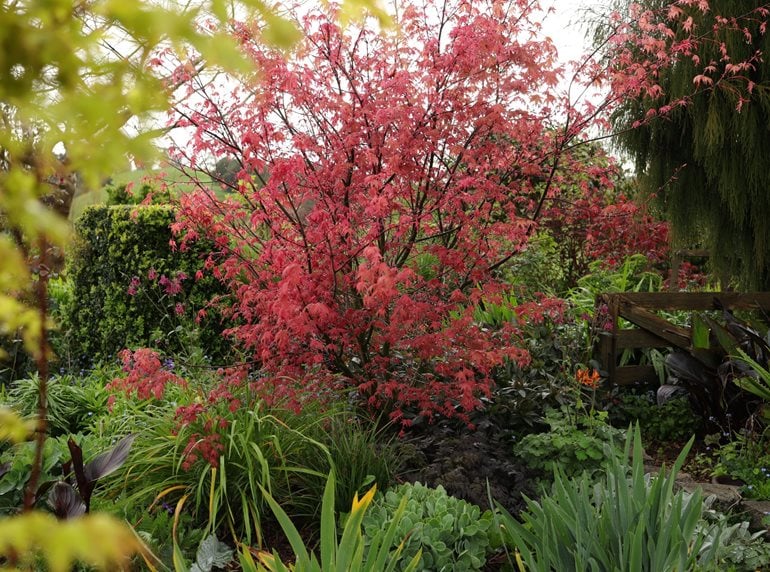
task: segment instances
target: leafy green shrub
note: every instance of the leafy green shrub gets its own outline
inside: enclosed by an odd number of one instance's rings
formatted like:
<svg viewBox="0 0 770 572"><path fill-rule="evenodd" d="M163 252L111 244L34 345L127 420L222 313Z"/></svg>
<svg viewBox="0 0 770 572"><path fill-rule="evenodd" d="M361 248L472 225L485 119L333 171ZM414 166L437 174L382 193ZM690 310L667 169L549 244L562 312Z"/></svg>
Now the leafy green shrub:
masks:
<svg viewBox="0 0 770 572"><path fill-rule="evenodd" d="M210 249L204 243L183 252L172 249L170 225L175 221L174 209L164 206L89 207L76 223L77 239L67 269L72 291L61 311L61 334L57 353L65 365L76 369L102 359L109 360L121 349L134 346L156 347L169 354L185 350L185 337L192 330L198 330L200 344L209 350L209 355L224 355L229 350L221 336L223 327L214 311L195 324L192 319L193 309L202 308L214 297L224 292L223 286L212 276L196 277L196 272L203 268L203 258Z"/></svg>
<svg viewBox="0 0 770 572"><path fill-rule="evenodd" d="M761 500L770 500L770 453L768 449L769 442L765 436L744 432L733 435L732 440L720 447L717 453L718 461L712 474L717 477L726 476L745 482L740 491L746 497Z"/></svg>
<svg viewBox="0 0 770 572"><path fill-rule="evenodd" d="M547 432L528 434L514 446L514 452L531 468L544 471L549 475L558 470L569 476L575 476L585 472L591 473L602 468L615 457L619 446L622 442L624 431L611 426L605 422L606 414L583 415L564 407L559 411L551 409L546 414L545 420L551 429Z"/></svg>
<svg viewBox="0 0 770 572"><path fill-rule="evenodd" d="M516 550L530 572L560 570L625 571L654 572L674 570L714 569L720 545L718 535L714 535L708 544L706 531L699 525L703 512L703 501L700 489L691 495L682 491L674 493L675 476L683 463L693 440L684 449L668 475L663 470L658 476L646 477L643 468L641 437L637 426L633 438L633 458L630 475L626 461L631 449L631 435L627 437L624 457L613 456L608 459L607 472L596 482L586 473L575 479L568 479L562 471L557 471L552 492L544 495L539 501L528 500L528 510L521 514L522 524L503 510L501 520L503 537L511 548Z"/></svg>
<svg viewBox="0 0 770 572"><path fill-rule="evenodd" d="M364 516L363 525L368 543L390 525L404 498L408 499L403 516L397 527L396 539L406 538L403 554L406 562L422 549L422 556L419 569L432 571L457 572L481 570L486 562L486 554L490 547L490 531L493 515L487 510L483 515L479 507L448 495L443 487L431 488L418 483L412 484L407 483L389 491L376 499L372 509Z"/></svg>
<svg viewBox="0 0 770 572"><path fill-rule="evenodd" d="M569 292L568 298L582 314L592 316L595 308L596 295L601 293L620 292L659 292L663 286L663 278L662 273L650 270L650 261L642 254L635 254L626 258L620 266L613 268L609 268L601 261L596 261L590 264L590 272L578 280L578 286Z"/></svg>
<svg viewBox="0 0 770 572"><path fill-rule="evenodd" d="M484 416L493 419L500 430L510 433L528 433L541 426L546 409L575 403L574 374L577 356L583 355L589 345L585 337L585 326L579 321L549 319L546 315L539 323L529 322L516 325L521 332L523 346L530 355L529 364L522 366L509 359L494 372L495 386L493 395L484 411Z"/></svg>
<svg viewBox="0 0 770 572"><path fill-rule="evenodd" d="M104 188L107 195L107 205L111 206L118 205L136 205L142 203L151 193L153 202L157 204L163 204L167 203L172 199L168 189L159 189L154 185L147 182L142 182L141 184L135 185L131 188L126 184L118 185L109 185Z"/></svg>
<svg viewBox="0 0 770 572"><path fill-rule="evenodd" d="M86 430L95 418L107 412L107 403L108 395L103 385L90 382L90 378L80 378L70 375L50 377L47 384L47 421L50 434L55 436L78 433ZM8 392L8 401L24 416L36 414L39 391L39 379L36 374L26 379L17 380Z"/></svg>
<svg viewBox="0 0 770 572"><path fill-rule="evenodd" d="M193 557L206 538L206 532L188 511L183 511L175 516L175 506L165 501L165 497L150 507L143 506L135 511L124 510L125 502L123 498L109 499L103 503L95 503L95 509L114 514L122 512L133 519L132 525L136 533L160 562L166 567L161 570L175 570L174 559L175 546L177 551L187 557ZM136 569L144 569L138 565Z"/></svg>
<svg viewBox="0 0 770 572"><path fill-rule="evenodd" d="M700 430L703 426L701 417L694 414L688 398L684 396L673 398L658 406L654 392L650 391L642 394L623 393L613 400L608 409L610 420L615 426L626 427L631 423L638 423L645 439L657 442L684 441Z"/></svg>
<svg viewBox="0 0 770 572"><path fill-rule="evenodd" d="M572 308L574 315L584 321L589 328L587 334L589 338L587 347L592 348L597 334L608 330L611 326L607 304L596 305L597 295L604 293L625 292L659 292L663 286L663 275L659 272L651 270L649 260L642 254L636 254L626 257L622 264L611 269L601 261L596 261L590 264L590 272L578 280L578 284L568 292L566 297ZM621 362L625 364L631 361L641 364L649 364L655 366L659 361L655 350L646 349L641 351L630 349L623 352ZM677 324L687 314L681 312ZM662 371L662 367L656 367L656 370ZM673 317L667 313L666 318Z"/></svg>
<svg viewBox="0 0 770 572"><path fill-rule="evenodd" d="M565 268L560 264L559 255L559 246L548 231L538 231L527 242L526 246L504 269L506 281L528 292L546 291L558 294L563 291L566 283Z"/></svg>

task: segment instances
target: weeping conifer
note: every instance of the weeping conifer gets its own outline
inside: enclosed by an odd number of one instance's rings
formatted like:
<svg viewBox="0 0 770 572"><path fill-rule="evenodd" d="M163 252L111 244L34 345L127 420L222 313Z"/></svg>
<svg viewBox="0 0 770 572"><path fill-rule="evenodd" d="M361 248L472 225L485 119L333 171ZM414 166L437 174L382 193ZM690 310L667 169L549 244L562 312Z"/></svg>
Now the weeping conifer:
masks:
<svg viewBox="0 0 770 572"><path fill-rule="evenodd" d="M712 264L721 276L730 276L737 286L746 289L770 289L770 49L768 33L760 33L760 27L767 18L751 12L770 3L745 0L711 0L708 13L691 8L687 15L693 16L698 30L712 36L700 42L697 52L702 65L696 66L691 57L680 57L659 78L665 95L654 99L647 97L627 101L613 117L614 127L620 134L617 143L634 158L641 179L648 190L656 193L671 223L674 241L681 245L701 245L710 250ZM754 63L753 71L719 82L727 62L719 49L723 42L732 62L745 61L759 49L765 56ZM631 129L635 121L642 120L650 109L656 109L686 97L689 103L636 129ZM695 76L703 73L703 65L715 61L716 71L709 74L715 81L712 89L702 89L693 95ZM712 31L716 16L736 17L752 36L750 43L742 29ZM646 0L650 8L661 8L661 0ZM739 106L739 94L749 100ZM749 94L747 79L755 84Z"/></svg>

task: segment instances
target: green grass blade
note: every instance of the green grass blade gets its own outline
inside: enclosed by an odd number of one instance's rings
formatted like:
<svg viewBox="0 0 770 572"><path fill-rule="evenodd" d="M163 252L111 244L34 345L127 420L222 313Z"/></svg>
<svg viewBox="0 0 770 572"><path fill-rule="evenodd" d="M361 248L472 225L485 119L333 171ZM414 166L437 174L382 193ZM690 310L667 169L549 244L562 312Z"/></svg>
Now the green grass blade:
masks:
<svg viewBox="0 0 770 572"><path fill-rule="evenodd" d="M266 490L260 486L263 495L277 519L293 550L296 558L296 565L302 569L308 570L310 563L310 557L306 548L303 540L298 531L286 513Z"/></svg>
<svg viewBox="0 0 770 572"><path fill-rule="evenodd" d="M361 523L365 513L373 498L375 491L374 487L358 501L354 501L353 506L344 527L337 555L336 572L348 572L352 561L356 553L357 545L363 541L361 531Z"/></svg>
<svg viewBox="0 0 770 572"><path fill-rule="evenodd" d="M335 567L337 555L337 534L334 511L335 505L335 494L336 480L334 472L332 470L328 476L323 497L321 511L321 564L324 571L331 570Z"/></svg>

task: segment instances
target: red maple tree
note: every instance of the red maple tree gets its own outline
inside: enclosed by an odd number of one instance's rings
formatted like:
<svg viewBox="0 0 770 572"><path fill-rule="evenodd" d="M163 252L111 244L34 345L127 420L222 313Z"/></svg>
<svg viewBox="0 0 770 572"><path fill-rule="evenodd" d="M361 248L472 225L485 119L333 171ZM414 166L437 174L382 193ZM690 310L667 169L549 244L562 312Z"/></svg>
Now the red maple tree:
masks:
<svg viewBox="0 0 770 572"><path fill-rule="evenodd" d="M499 273L524 245L549 201L588 172L602 181L596 162L570 161L566 170L559 167L571 148L583 143L587 128L603 124L603 115L626 96L654 91L656 73L665 62L654 49L643 63L626 57L616 62L589 60L579 68L577 80L589 85L605 80L613 89L598 102L587 98L579 106L555 95L561 72L552 43L539 35L540 8L531 0L448 0L400 3L395 28L385 31L368 21L341 29L332 8L311 10L300 22L306 36L290 56L263 46L254 22L235 23L235 32L260 72L238 82L209 80L183 66L188 87L172 121L193 131L189 145L173 150L175 162L190 171L224 158L237 164L237 179L221 180L233 192L223 197L202 183L198 192L183 195L177 231L184 242L205 235L216 243L206 267L232 286L236 301L230 311L237 326L230 332L255 356L265 372L257 388L270 398L296 397L299 391L323 394L330 387L353 387L364 402L408 424L412 416L465 416L491 388L491 370L507 358L526 363L528 355L519 345L515 324L493 331L473 321L474 309L481 300L493 301L504 289ZM618 53L633 44L645 51L662 29L645 25L634 32L617 25Z"/></svg>

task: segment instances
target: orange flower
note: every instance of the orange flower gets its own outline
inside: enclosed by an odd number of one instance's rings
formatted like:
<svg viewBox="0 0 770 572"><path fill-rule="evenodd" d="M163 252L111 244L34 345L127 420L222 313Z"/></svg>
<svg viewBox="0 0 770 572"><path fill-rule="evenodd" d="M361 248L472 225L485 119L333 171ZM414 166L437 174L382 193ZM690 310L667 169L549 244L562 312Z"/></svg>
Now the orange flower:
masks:
<svg viewBox="0 0 770 572"><path fill-rule="evenodd" d="M598 371L594 369L590 370L584 369L579 369L576 373L576 378L578 382L582 385L594 390L598 388L600 383L600 375Z"/></svg>

